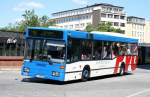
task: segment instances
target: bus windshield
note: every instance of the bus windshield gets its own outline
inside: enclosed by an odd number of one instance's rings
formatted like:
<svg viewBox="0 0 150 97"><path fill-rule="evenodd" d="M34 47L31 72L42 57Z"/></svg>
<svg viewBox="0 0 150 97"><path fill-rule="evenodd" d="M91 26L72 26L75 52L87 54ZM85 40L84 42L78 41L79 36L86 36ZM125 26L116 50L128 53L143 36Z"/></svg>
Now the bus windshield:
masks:
<svg viewBox="0 0 150 97"><path fill-rule="evenodd" d="M65 42L63 41L46 40L44 40L46 39L27 39L26 42L25 59L35 60L44 61L51 61L53 63L64 63L65 55Z"/></svg>

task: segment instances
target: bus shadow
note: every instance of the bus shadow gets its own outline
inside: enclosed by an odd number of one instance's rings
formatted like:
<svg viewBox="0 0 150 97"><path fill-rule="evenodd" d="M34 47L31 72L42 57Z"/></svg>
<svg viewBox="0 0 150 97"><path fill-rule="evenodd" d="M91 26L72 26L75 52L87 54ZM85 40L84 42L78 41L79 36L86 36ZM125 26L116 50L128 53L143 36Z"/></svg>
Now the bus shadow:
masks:
<svg viewBox="0 0 150 97"><path fill-rule="evenodd" d="M150 70L150 64L145 64L147 65L138 65L138 67L137 68Z"/></svg>
<svg viewBox="0 0 150 97"><path fill-rule="evenodd" d="M80 83L84 82L80 80L76 80L64 82L51 80L47 79L33 78L25 78L27 79L23 79L22 82L36 83L45 84L59 85L66 85ZM109 75L107 75L96 77L91 78L87 81L85 82L89 82L99 80L107 79L115 77L123 77L128 75L132 75L132 73L128 73L122 76L118 75L119 74L113 75L115 74Z"/></svg>
<svg viewBox="0 0 150 97"><path fill-rule="evenodd" d="M46 84L60 85L63 85L64 83L65 82L51 80L47 79L35 78L25 78L20 81L22 82L33 83Z"/></svg>
<svg viewBox="0 0 150 97"><path fill-rule="evenodd" d="M128 74L122 75L116 74L106 75L98 77L91 78L90 81L100 80L105 79L107 79L115 77L124 77L128 75L131 75L131 73L126 73Z"/></svg>

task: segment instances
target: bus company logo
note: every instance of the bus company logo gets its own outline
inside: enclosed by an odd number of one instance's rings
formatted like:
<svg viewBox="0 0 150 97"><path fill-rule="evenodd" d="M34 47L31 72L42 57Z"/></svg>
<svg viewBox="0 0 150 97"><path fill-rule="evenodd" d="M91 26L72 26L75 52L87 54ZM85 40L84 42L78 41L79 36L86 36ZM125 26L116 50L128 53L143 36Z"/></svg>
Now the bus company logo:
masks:
<svg viewBox="0 0 150 97"><path fill-rule="evenodd" d="M125 72L128 72L129 68L130 65L132 71L134 71L136 68L136 66L138 62L138 56L119 56L116 60L116 66L115 64L114 74L117 74L119 70L119 68L124 61L125 65Z"/></svg>

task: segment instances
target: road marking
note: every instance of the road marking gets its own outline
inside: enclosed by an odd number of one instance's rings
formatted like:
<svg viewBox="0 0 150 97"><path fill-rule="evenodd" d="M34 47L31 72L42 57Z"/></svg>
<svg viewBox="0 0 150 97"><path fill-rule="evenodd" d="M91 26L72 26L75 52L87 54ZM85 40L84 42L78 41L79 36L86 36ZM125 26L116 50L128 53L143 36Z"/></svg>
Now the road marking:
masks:
<svg viewBox="0 0 150 97"><path fill-rule="evenodd" d="M142 94L146 92L149 92L150 90L150 89L145 89L145 90L138 92L135 93L128 96L126 97L134 97L138 95Z"/></svg>

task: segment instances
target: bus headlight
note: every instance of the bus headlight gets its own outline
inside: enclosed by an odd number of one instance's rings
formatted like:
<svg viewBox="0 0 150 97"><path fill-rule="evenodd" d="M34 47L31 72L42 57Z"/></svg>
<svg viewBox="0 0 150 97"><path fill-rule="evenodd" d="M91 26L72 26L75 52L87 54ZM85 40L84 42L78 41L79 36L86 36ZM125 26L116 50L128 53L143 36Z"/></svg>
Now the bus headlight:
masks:
<svg viewBox="0 0 150 97"><path fill-rule="evenodd" d="M30 71L30 69L26 67L24 67L23 70L23 72L29 73Z"/></svg>
<svg viewBox="0 0 150 97"><path fill-rule="evenodd" d="M58 76L56 77L60 76L60 72L52 71L52 76Z"/></svg>

